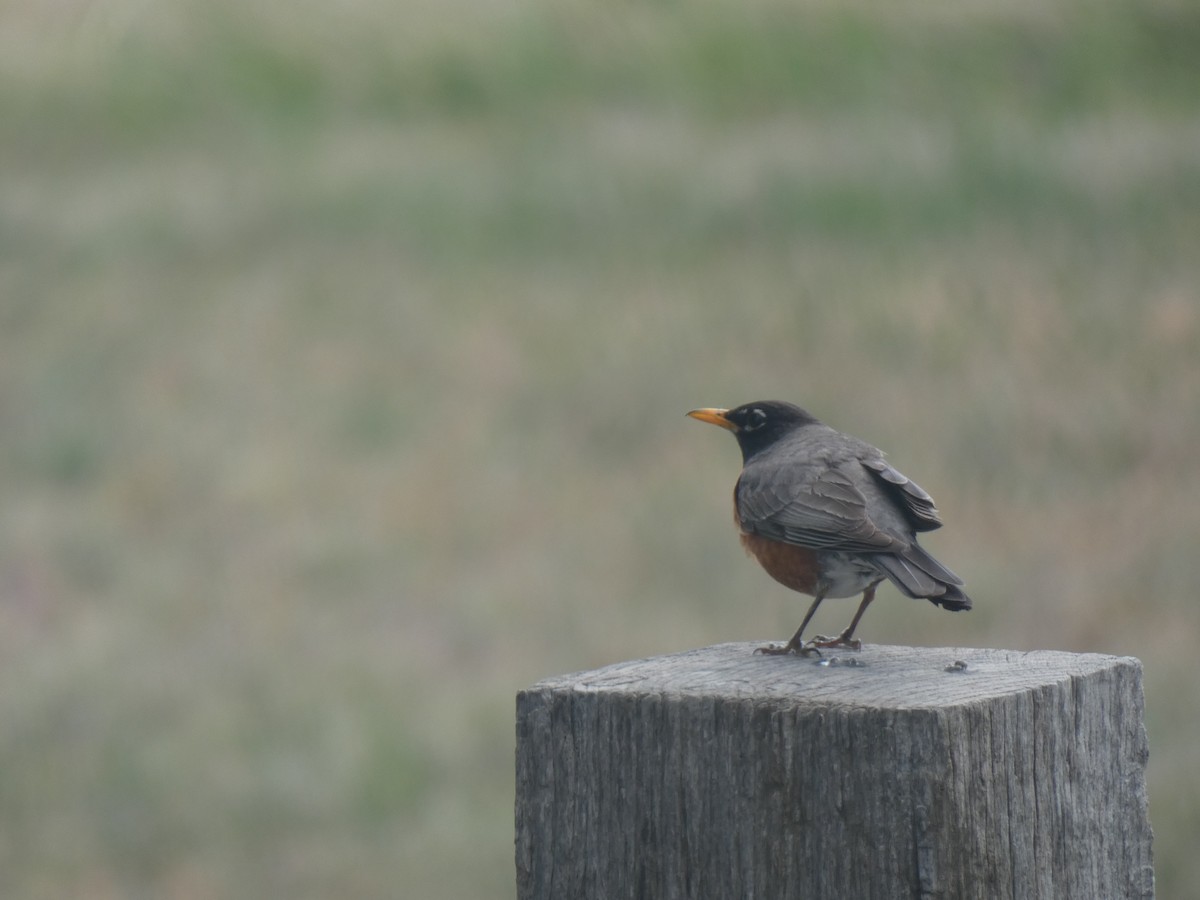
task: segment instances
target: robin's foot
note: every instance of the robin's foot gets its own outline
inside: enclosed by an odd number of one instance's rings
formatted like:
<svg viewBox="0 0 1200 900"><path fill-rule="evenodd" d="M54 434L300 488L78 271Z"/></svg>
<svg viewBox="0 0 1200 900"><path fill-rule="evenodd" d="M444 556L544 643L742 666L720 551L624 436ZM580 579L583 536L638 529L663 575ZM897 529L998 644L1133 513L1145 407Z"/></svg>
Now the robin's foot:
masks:
<svg viewBox="0 0 1200 900"><path fill-rule="evenodd" d="M787 655L792 654L800 656L821 656L820 652L812 643L802 644L790 641L786 644L772 644L757 648L754 654L775 655Z"/></svg>
<svg viewBox="0 0 1200 900"><path fill-rule="evenodd" d="M814 647L829 649L847 649L857 651L861 650L862 644L860 640L851 638L844 633L836 637L831 637L820 635L814 637L809 643Z"/></svg>

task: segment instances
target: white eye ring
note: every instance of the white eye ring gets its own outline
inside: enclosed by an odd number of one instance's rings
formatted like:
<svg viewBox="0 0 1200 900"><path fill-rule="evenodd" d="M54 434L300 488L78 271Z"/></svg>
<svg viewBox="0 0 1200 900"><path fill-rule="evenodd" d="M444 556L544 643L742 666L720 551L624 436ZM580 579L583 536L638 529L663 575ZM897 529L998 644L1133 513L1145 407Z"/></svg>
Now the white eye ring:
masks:
<svg viewBox="0 0 1200 900"><path fill-rule="evenodd" d="M765 412L758 408L754 408L749 413L745 427L745 431L753 431L765 424L767 420L767 416Z"/></svg>

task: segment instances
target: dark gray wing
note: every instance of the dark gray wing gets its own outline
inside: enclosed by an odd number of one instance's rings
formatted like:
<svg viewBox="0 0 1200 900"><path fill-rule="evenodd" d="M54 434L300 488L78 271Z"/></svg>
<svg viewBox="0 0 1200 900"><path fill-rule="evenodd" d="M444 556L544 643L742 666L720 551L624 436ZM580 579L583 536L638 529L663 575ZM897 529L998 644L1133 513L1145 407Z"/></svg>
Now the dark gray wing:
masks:
<svg viewBox="0 0 1200 900"><path fill-rule="evenodd" d="M908 541L881 528L868 513L868 501L850 473L858 467L858 461L850 460L844 465L809 471L804 478L798 480L794 470L787 467L765 466L747 468L739 479L735 494L739 521L744 531L772 539L809 548L866 552L897 552L908 545Z"/></svg>

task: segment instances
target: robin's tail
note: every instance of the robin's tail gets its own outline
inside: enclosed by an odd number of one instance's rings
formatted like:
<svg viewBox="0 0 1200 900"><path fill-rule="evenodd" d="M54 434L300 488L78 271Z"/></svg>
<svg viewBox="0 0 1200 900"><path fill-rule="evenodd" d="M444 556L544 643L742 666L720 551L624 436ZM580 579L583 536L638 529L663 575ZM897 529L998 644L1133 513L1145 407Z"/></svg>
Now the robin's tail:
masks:
<svg viewBox="0 0 1200 900"><path fill-rule="evenodd" d="M961 589L962 579L935 559L917 544L914 543L901 553L878 554L872 555L872 562L908 597L927 599L945 609L955 611L972 609L972 601Z"/></svg>

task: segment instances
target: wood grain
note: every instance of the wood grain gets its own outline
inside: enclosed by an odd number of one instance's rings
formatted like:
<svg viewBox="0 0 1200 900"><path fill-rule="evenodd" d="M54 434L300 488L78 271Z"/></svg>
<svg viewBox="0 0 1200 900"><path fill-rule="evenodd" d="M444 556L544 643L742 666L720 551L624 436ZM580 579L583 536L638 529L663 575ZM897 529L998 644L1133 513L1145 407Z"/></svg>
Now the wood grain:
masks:
<svg viewBox="0 0 1200 900"><path fill-rule="evenodd" d="M1146 800L1141 664L1134 658L1056 652L868 646L819 663L807 658L755 656L753 644L728 644L546 679L517 695L516 861L520 898L833 898L1152 897L1151 836Z"/></svg>

